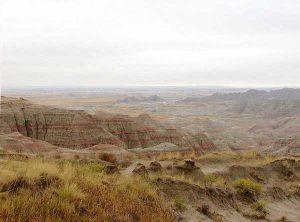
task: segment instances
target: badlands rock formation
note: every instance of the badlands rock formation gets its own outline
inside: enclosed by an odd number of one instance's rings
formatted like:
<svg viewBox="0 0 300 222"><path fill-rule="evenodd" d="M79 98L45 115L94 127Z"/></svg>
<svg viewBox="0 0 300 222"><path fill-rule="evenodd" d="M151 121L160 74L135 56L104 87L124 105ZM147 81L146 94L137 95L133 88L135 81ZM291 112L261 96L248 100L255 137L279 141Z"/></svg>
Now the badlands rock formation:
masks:
<svg viewBox="0 0 300 222"><path fill-rule="evenodd" d="M179 147L194 149L200 153L206 150L214 148L214 144L203 134L199 134L197 138L181 131L173 127L163 127L147 115L143 114L135 118L123 115L112 115L101 113L94 115L90 115L84 111L76 110L67 110L34 104L27 100L20 98L18 99L14 98L2 97L1 104L0 127L0 134L15 132L19 132L25 136L45 141L60 147L73 148L86 148L94 146L98 144L109 144L125 148L142 148L154 146L166 142L172 143Z"/></svg>
<svg viewBox="0 0 300 222"><path fill-rule="evenodd" d="M126 146L121 140L104 129L98 122L96 118L83 111L77 111L60 109L34 104L27 100L21 98L17 99L4 97L1 97L0 133L4 133L19 132L25 136L46 141L56 146L72 148L83 148L92 146L101 143L118 145L119 146Z"/></svg>
<svg viewBox="0 0 300 222"><path fill-rule="evenodd" d="M134 118L125 115L119 116L108 116L96 115L97 119L101 122L101 125L111 133L119 138L126 144L128 148L141 148L152 147L166 142L174 144L180 148L186 147L187 148L193 148L200 152L211 149L215 148L213 142L208 139L205 134L201 134L196 138L179 130L174 127L167 127L161 126L147 115L143 114L138 117Z"/></svg>

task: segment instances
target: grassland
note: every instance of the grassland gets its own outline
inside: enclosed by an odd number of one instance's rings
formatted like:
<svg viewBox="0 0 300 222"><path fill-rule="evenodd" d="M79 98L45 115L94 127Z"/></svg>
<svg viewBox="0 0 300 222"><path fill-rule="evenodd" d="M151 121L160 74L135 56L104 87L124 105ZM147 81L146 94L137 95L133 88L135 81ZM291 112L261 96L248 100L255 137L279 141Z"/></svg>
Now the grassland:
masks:
<svg viewBox="0 0 300 222"><path fill-rule="evenodd" d="M0 221L173 221L174 218L169 206L158 194L157 190L140 177L129 177L118 175L106 175L103 171L103 165L96 163L81 164L64 161L47 161L39 158L30 160L22 161L6 160L1 164L0 173L0 196L1 200L0 211Z"/></svg>
<svg viewBox="0 0 300 222"><path fill-rule="evenodd" d="M41 156L27 159L16 157L12 159L7 158L0 161L0 221L148 221L211 221L249 221L253 220L266 221L275 220L285 217L292 221L299 216L299 159L268 156L263 156L255 152L226 152L211 153L200 156L182 156L177 153L155 157L162 166L161 170L153 172L149 167L149 163L154 160L139 159L125 165L119 162L113 164L119 168L119 172L108 174L106 170L107 164L114 165L102 160L90 160L77 158L66 160L62 158L58 159L47 159ZM144 164L147 171L144 175L135 175L132 171L134 164ZM188 157L196 163L196 168L177 168ZM219 172L220 166L224 167Z"/></svg>

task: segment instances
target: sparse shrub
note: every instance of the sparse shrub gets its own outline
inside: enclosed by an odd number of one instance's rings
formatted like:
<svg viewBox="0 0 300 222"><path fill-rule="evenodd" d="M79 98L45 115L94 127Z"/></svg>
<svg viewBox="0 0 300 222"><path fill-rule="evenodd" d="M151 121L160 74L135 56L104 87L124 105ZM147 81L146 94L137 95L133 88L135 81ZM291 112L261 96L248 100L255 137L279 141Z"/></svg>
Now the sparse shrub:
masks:
<svg viewBox="0 0 300 222"><path fill-rule="evenodd" d="M175 197L174 200L174 205L175 209L182 212L188 209L187 208L187 207L185 202L182 198L178 197Z"/></svg>
<svg viewBox="0 0 300 222"><path fill-rule="evenodd" d="M249 179L238 179L234 182L234 186L238 194L239 194L248 199L253 200L256 196L260 194L262 190L262 185L253 181Z"/></svg>
<svg viewBox="0 0 300 222"><path fill-rule="evenodd" d="M213 183L217 181L217 175L210 173L212 174L209 174L205 175L204 180L204 184L207 188L207 186L211 186Z"/></svg>
<svg viewBox="0 0 300 222"><path fill-rule="evenodd" d="M88 166L89 171L94 173L98 173L103 171L104 167L102 164L96 163L90 163Z"/></svg>
<svg viewBox="0 0 300 222"><path fill-rule="evenodd" d="M251 206L252 209L259 212L266 212L265 207L265 201L261 200L258 200L254 202Z"/></svg>
<svg viewBox="0 0 300 222"><path fill-rule="evenodd" d="M106 153L102 153L100 154L99 155L99 159L104 160L102 161L106 161L112 163L116 163L117 161L117 159L115 155L113 154Z"/></svg>

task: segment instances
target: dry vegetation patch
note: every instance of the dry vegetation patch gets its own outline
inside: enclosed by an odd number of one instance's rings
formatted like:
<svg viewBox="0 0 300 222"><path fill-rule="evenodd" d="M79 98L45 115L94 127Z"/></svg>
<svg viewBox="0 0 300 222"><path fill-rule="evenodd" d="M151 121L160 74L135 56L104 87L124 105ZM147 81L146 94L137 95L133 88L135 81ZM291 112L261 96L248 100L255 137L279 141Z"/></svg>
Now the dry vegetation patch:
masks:
<svg viewBox="0 0 300 222"><path fill-rule="evenodd" d="M60 160L52 162L45 161L41 159L21 161L7 161L1 166L0 177L5 174L5 178L0 184L0 193L6 195L1 195L0 216L0 221L174 221L173 213L169 205L159 196L158 191L154 188L142 178L138 177L127 177L119 175L107 175L103 172L104 168L102 164L96 163L87 163L85 164Z"/></svg>

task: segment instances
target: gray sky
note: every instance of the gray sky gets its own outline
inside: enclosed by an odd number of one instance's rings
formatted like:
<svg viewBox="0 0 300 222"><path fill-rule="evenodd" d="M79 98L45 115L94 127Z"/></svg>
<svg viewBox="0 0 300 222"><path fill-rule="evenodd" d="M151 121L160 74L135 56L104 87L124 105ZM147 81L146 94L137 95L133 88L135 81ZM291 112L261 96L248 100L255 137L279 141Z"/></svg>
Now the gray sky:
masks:
<svg viewBox="0 0 300 222"><path fill-rule="evenodd" d="M2 0L1 9L1 81L3 86L75 86L120 85L216 85L241 86L300 86L300 0L151 0L40 0Z"/></svg>

